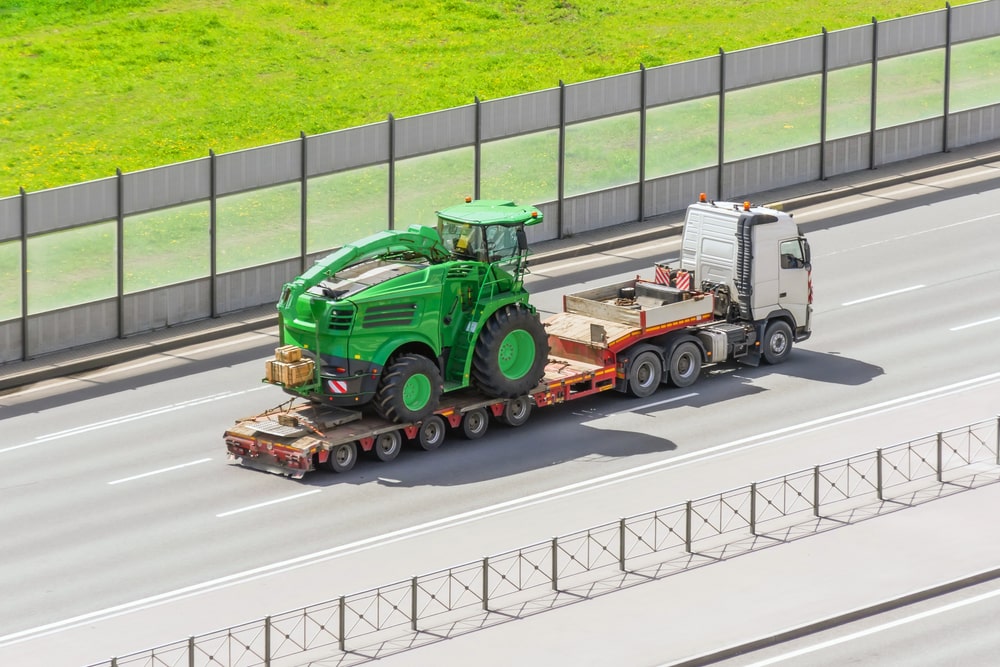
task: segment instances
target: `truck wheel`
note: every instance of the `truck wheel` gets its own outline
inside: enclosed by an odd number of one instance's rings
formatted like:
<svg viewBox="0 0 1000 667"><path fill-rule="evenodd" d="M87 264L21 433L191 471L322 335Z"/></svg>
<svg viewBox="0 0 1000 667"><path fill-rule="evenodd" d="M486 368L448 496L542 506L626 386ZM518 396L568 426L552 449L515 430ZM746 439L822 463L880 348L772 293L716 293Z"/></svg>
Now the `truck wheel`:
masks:
<svg viewBox="0 0 1000 667"><path fill-rule="evenodd" d="M336 446L330 451L329 456L325 464L328 470L337 473L344 473L350 471L354 466L357 460L357 444L354 442L348 442Z"/></svg>
<svg viewBox="0 0 1000 667"><path fill-rule="evenodd" d="M509 426L514 427L520 426L526 422L530 416L532 408L532 404L531 399L527 396L521 396L507 401L503 414L499 418L501 422Z"/></svg>
<svg viewBox="0 0 1000 667"><path fill-rule="evenodd" d="M684 342L677 346L671 355L669 369L669 374L672 384L677 387L686 387L695 383L699 377L702 363L701 352L693 342Z"/></svg>
<svg viewBox="0 0 1000 667"><path fill-rule="evenodd" d="M418 442L420 447L427 452L439 448L443 441L445 436L445 424L443 418L437 415L431 415L424 420L420 427L418 434Z"/></svg>
<svg viewBox="0 0 1000 667"><path fill-rule="evenodd" d="M770 364L777 364L785 361L791 352L793 339L791 327L784 320L776 320L769 324L764 334L763 349L763 354L766 362Z"/></svg>
<svg viewBox="0 0 1000 667"><path fill-rule="evenodd" d="M373 448L378 459L383 462L389 462L395 459L400 453L402 446L402 436L400 431L396 430L380 434L376 437Z"/></svg>
<svg viewBox="0 0 1000 667"><path fill-rule="evenodd" d="M419 354L402 354L392 360L385 368L373 402L376 412L385 419L398 423L407 423L421 420L431 414L437 409L443 383L440 372L432 361Z"/></svg>
<svg viewBox="0 0 1000 667"><path fill-rule="evenodd" d="M477 388L487 396L509 398L520 396L534 388L543 376L548 354L548 337L537 315L518 303L502 307L489 318L483 327L475 347L472 370L472 379Z"/></svg>
<svg viewBox="0 0 1000 667"><path fill-rule="evenodd" d="M488 414L485 408L474 408L464 413L462 419L461 426L464 437L469 440L475 440L484 436L487 430L489 423Z"/></svg>
<svg viewBox="0 0 1000 667"><path fill-rule="evenodd" d="M658 355L651 351L644 351L637 355L630 365L628 380L630 393L635 397L644 398L653 394L659 386L662 376L662 364Z"/></svg>

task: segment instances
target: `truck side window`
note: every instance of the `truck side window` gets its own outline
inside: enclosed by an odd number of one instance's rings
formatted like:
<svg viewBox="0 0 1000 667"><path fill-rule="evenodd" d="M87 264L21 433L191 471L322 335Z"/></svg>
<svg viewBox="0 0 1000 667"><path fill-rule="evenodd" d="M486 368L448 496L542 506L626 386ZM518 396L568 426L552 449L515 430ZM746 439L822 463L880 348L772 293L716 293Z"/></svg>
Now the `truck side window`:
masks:
<svg viewBox="0 0 1000 667"><path fill-rule="evenodd" d="M781 269L794 269L803 268L805 265L804 253L798 239L794 239L781 242L780 247Z"/></svg>

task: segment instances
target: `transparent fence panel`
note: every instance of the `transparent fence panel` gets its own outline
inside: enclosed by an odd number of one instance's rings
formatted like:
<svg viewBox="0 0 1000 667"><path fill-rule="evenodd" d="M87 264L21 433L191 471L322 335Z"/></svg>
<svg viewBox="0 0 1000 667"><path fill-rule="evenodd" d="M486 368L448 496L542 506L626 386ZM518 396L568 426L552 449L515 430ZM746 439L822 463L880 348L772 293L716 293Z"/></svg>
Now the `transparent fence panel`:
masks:
<svg viewBox="0 0 1000 667"><path fill-rule="evenodd" d="M471 146L402 160L396 162L395 193L395 228L404 229L413 224L436 225L436 211L454 204L461 203L465 197L474 195L474 150Z"/></svg>
<svg viewBox="0 0 1000 667"><path fill-rule="evenodd" d="M29 315L112 297L117 294L117 271L116 249L117 225L114 220L32 237L27 240L28 304Z"/></svg>
<svg viewBox="0 0 1000 667"><path fill-rule="evenodd" d="M565 195L570 196L637 182L639 171L638 156L639 150L639 113L632 113L571 125L566 128L565 183Z"/></svg>
<svg viewBox="0 0 1000 667"><path fill-rule="evenodd" d="M21 244L19 240L0 243L0 321L18 318L21 316Z"/></svg>
<svg viewBox="0 0 1000 667"><path fill-rule="evenodd" d="M876 125L879 129L941 116L943 112L944 62L945 56L944 48L879 61L877 75L877 108Z"/></svg>
<svg viewBox="0 0 1000 667"><path fill-rule="evenodd" d="M956 45L952 47L950 111L956 112L1000 103L1000 36Z"/></svg>
<svg viewBox="0 0 1000 667"><path fill-rule="evenodd" d="M298 182L220 197L216 204L218 249L217 269L220 273L294 257L300 254L301 187Z"/></svg>
<svg viewBox="0 0 1000 667"><path fill-rule="evenodd" d="M512 199L519 204L535 204L556 200L558 196L558 150L559 134L557 129L483 143L481 149L481 171L480 196L486 199Z"/></svg>
<svg viewBox="0 0 1000 667"><path fill-rule="evenodd" d="M650 179L699 169L715 165L718 160L718 97L707 97L648 109L646 116L646 178Z"/></svg>
<svg viewBox="0 0 1000 667"><path fill-rule="evenodd" d="M388 164L381 164L312 178L308 180L307 197L307 244L309 253L329 250L388 228Z"/></svg>
<svg viewBox="0 0 1000 667"><path fill-rule="evenodd" d="M833 140L869 132L871 123L870 113L871 105L871 65L860 65L829 72L827 84L827 140Z"/></svg>
<svg viewBox="0 0 1000 667"><path fill-rule="evenodd" d="M803 146L819 142L821 89L821 76L813 75L743 89L727 93L725 112L725 160L729 162Z"/></svg>
<svg viewBox="0 0 1000 667"><path fill-rule="evenodd" d="M124 291L128 293L207 276L210 272L210 205L208 201L191 204L127 217L124 222L123 237L124 263Z"/></svg>

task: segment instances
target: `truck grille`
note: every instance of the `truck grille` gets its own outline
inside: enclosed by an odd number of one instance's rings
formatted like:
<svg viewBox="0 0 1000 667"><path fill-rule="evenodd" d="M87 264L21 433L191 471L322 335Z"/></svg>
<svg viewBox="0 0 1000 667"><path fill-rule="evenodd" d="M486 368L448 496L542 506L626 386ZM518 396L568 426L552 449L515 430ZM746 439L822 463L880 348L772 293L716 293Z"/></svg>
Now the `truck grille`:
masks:
<svg viewBox="0 0 1000 667"><path fill-rule="evenodd" d="M362 323L362 328L394 327L407 326L412 325L417 309L416 303L403 303L372 306L368 307L364 313Z"/></svg>
<svg viewBox="0 0 1000 667"><path fill-rule="evenodd" d="M330 320L328 326L331 331L349 331L353 320L354 312L353 308L337 307L331 310Z"/></svg>

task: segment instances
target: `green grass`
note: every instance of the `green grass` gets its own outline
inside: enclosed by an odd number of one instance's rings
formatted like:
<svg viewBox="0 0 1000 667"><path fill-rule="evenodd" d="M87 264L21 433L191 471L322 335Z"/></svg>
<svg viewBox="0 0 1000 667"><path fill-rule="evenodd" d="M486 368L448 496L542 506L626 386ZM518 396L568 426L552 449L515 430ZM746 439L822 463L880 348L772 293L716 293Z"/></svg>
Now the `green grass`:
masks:
<svg viewBox="0 0 1000 667"><path fill-rule="evenodd" d="M803 0L464 0L248 0L236 3L207 0L0 0L0 167L0 196L16 194L19 187L36 190L112 175L116 167L130 171L207 155L208 149L225 152L363 124L471 103L474 95L487 100L610 75L715 54L720 46L728 51L867 23L874 13L879 20L944 8L939 0L889 0L874 7L866 0L813 3L812 11L803 11Z"/></svg>

